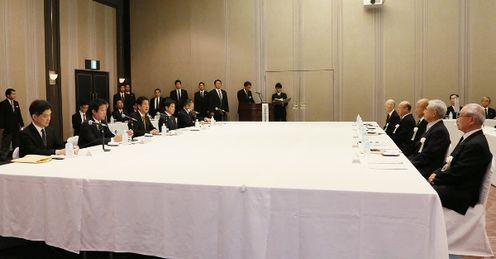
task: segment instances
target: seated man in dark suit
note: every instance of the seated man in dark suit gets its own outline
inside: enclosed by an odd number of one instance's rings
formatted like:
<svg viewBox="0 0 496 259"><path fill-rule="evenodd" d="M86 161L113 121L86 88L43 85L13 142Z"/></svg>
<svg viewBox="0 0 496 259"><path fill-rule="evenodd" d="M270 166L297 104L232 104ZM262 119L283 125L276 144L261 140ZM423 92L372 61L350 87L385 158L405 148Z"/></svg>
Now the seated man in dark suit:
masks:
<svg viewBox="0 0 496 259"><path fill-rule="evenodd" d="M428 122L426 131L422 136L420 140L416 145L414 153L408 157L412 163L423 176L427 179L433 171L442 166L445 160L446 153L450 144L450 140L449 133L442 120L446 112L446 105L440 100L431 100L424 112L424 119Z"/></svg>
<svg viewBox="0 0 496 259"><path fill-rule="evenodd" d="M194 101L195 111L197 111L200 118L209 117L208 114L208 91L205 90L205 83L201 81L198 85L199 91L194 94Z"/></svg>
<svg viewBox="0 0 496 259"><path fill-rule="evenodd" d="M114 121L119 122L124 122L128 120L128 116L129 116L127 112L124 108L124 104L122 100L117 100L116 104L115 102L115 107L111 114Z"/></svg>
<svg viewBox="0 0 496 259"><path fill-rule="evenodd" d="M162 125L165 125L168 130L174 130L178 128L177 124L177 120L175 116L172 114L174 114L176 105L174 100L170 98L167 98L165 102L165 113L160 115L161 116L158 123L159 125L160 130L162 129Z"/></svg>
<svg viewBox="0 0 496 259"><path fill-rule="evenodd" d="M64 145L58 138L53 128L49 127L52 110L51 106L46 100L34 100L29 107L29 111L32 121L32 122L20 132L20 137L19 156L22 157L29 154L46 155L65 155Z"/></svg>
<svg viewBox="0 0 496 259"><path fill-rule="evenodd" d="M450 119L456 119L458 116L459 112L461 108L459 105L459 95L457 94L451 94L449 97L451 105L451 106L448 107L447 110L445 118Z"/></svg>
<svg viewBox="0 0 496 259"><path fill-rule="evenodd" d="M492 159L487 140L483 133L482 128L485 118L483 107L477 104L468 104L463 107L457 120L458 129L464 133L462 138L446 161L443 167L436 170L429 176L429 181L437 192L443 206L464 215L467 211L469 207L472 207L479 202L481 186L489 165Z"/></svg>
<svg viewBox="0 0 496 259"><path fill-rule="evenodd" d="M385 110L387 113L386 123L383 129L390 136L392 136L394 130L396 125L400 122L400 118L395 110L395 102L393 99L389 99L385 102L384 106Z"/></svg>
<svg viewBox="0 0 496 259"><path fill-rule="evenodd" d="M133 131L135 136L142 136L146 133L149 133L155 135L159 134L159 131L155 128L151 122L149 115L148 117L149 105L149 99L143 96L141 96L136 100L137 110L135 113L131 114L132 119L129 120L129 126Z"/></svg>
<svg viewBox="0 0 496 259"><path fill-rule="evenodd" d="M105 144L112 142L119 142L123 139L121 134L115 135L110 131L106 122L106 115L108 104L105 100L99 99L95 99L91 104L89 108L90 109L91 117L86 120L81 127L81 131L79 136L78 145L82 148L98 145L102 144L102 137ZM132 131L128 131L126 134L132 137Z"/></svg>
<svg viewBox="0 0 496 259"><path fill-rule="evenodd" d="M79 111L72 115L72 125L74 132L74 136L79 135L80 129L82 124L87 118L86 119L86 114L88 110L88 104L86 101L82 101L79 107Z"/></svg>
<svg viewBox="0 0 496 259"><path fill-rule="evenodd" d="M402 101L398 106L398 114L400 117L400 122L396 125L391 137L395 143L400 149L402 152L406 152L410 149L411 143L411 138L413 135L413 130L415 126L415 121L413 116L411 113L411 106L408 101Z"/></svg>
<svg viewBox="0 0 496 259"><path fill-rule="evenodd" d="M418 100L416 104L415 110L415 114L418 119L414 128L413 127L412 136L410 142L407 149L403 151L404 155L408 157L414 153L416 147L424 133L425 133L428 122L424 119L424 112L428 105L429 100L425 98L421 98L423 99Z"/></svg>
<svg viewBox="0 0 496 259"><path fill-rule="evenodd" d="M496 110L488 106L491 104L491 100L490 97L486 96L484 96L481 101L481 104L483 108L485 114L485 118L488 119L494 119L496 116Z"/></svg>
<svg viewBox="0 0 496 259"><path fill-rule="evenodd" d="M177 122L179 128L191 127L195 125L196 117L196 113L194 110L194 105L193 100L190 99L186 100L185 104L182 110L178 112Z"/></svg>

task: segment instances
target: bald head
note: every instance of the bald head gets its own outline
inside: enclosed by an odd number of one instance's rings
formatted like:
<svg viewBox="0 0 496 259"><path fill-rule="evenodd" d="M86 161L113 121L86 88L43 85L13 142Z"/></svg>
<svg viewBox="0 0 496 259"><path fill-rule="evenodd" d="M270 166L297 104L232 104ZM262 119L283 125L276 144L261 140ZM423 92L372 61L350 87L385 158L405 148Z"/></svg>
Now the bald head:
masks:
<svg viewBox="0 0 496 259"><path fill-rule="evenodd" d="M394 110L395 106L395 101L393 99L389 99L385 101L384 107L386 112L389 113Z"/></svg>
<svg viewBox="0 0 496 259"><path fill-rule="evenodd" d="M415 111L416 115L418 118L422 118L424 116L424 112L428 105L429 101L427 98L423 98L419 100L418 100L415 107Z"/></svg>

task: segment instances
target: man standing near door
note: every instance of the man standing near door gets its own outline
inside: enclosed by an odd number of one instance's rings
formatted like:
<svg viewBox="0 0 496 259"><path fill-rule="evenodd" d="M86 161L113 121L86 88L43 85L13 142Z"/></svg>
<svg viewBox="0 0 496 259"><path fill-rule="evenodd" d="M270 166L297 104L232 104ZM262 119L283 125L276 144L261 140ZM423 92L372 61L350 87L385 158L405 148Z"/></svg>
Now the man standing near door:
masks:
<svg viewBox="0 0 496 259"><path fill-rule="evenodd" d="M10 160L10 147L12 143L12 150L19 146L19 133L24 125L20 109L19 104L15 99L16 97L16 93L15 89L10 88L5 91L6 99L0 103L0 129L2 137L0 148L0 161Z"/></svg>

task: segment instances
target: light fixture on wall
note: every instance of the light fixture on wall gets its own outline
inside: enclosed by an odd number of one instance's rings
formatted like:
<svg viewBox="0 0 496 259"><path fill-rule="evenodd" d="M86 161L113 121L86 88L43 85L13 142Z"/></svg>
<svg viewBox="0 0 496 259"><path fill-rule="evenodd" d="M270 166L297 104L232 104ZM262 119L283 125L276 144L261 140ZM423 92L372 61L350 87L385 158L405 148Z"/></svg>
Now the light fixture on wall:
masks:
<svg viewBox="0 0 496 259"><path fill-rule="evenodd" d="M49 81L50 85L55 85L56 83L56 79L58 78L58 74L55 71L51 70L49 72Z"/></svg>
<svg viewBox="0 0 496 259"><path fill-rule="evenodd" d="M118 80L120 84L121 82L121 84L125 82L125 78L119 78Z"/></svg>

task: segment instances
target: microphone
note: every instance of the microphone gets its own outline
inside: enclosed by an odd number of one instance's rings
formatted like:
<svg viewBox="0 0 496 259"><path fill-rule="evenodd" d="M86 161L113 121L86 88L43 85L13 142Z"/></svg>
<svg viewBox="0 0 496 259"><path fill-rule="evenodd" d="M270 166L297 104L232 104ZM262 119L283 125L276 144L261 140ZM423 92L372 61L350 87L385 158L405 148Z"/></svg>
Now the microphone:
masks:
<svg viewBox="0 0 496 259"><path fill-rule="evenodd" d="M90 126L94 124L96 125L100 132L102 141L102 148L104 152L108 152L111 150L105 148L105 136L104 127L108 127L109 126L103 123L98 123L92 120L88 120L88 125L90 125ZM102 122L104 122L103 120Z"/></svg>
<svg viewBox="0 0 496 259"><path fill-rule="evenodd" d="M216 112L217 111L220 111L224 113L226 113L226 111L217 107L215 107Z"/></svg>
<svg viewBox="0 0 496 259"><path fill-rule="evenodd" d="M136 122L138 121L134 118L123 113L122 116L123 119L127 119L126 118L131 120L135 122Z"/></svg>

